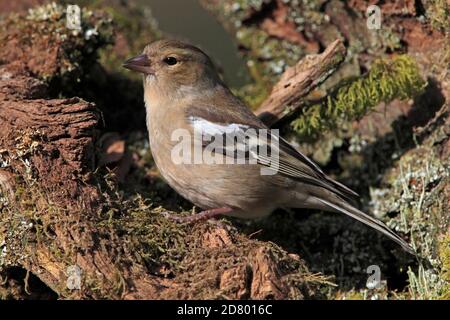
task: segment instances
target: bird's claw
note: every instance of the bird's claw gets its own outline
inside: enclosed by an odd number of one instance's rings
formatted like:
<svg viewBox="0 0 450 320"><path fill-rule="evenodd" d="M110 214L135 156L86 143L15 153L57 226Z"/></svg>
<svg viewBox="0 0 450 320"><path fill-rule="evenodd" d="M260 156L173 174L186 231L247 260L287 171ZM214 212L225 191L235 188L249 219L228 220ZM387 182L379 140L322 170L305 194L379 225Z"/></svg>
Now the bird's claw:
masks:
<svg viewBox="0 0 450 320"><path fill-rule="evenodd" d="M181 223L186 222L187 222L185 218L189 218L188 217L184 217L174 214L172 214L168 212L162 212L161 215L165 218L172 221Z"/></svg>

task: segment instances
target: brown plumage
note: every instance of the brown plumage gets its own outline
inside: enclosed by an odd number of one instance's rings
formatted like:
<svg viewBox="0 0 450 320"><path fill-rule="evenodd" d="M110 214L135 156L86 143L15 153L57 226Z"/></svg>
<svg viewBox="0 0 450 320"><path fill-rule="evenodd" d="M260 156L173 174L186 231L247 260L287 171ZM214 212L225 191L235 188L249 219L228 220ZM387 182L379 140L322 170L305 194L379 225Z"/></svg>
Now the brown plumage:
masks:
<svg viewBox="0 0 450 320"><path fill-rule="evenodd" d="M244 218L257 218L267 216L277 207L311 208L344 213L383 233L403 247L408 252L413 252L409 245L380 221L364 213L352 205L350 201L357 195L348 188L325 175L318 166L284 140L271 135L270 139L277 142L275 146L270 145L270 151L279 155L278 160L278 170L270 175L261 175L261 169L271 166L268 158L260 155L253 149L247 150L244 157L253 157L254 163L238 164L174 163L172 152L179 142L173 139L173 135L176 130L184 130L194 136L194 128L200 128L203 132L208 131L212 136L227 135L228 129L232 128L234 133L243 134L246 129L267 129L265 125L236 97L232 93L220 79L209 57L196 47L173 40L162 40L149 44L142 54L125 62L124 67L144 73L144 96L147 112L147 123L151 150L156 164L165 179L181 195L206 211L198 214L197 218L207 217L222 214ZM226 148L213 150L216 156L220 153L227 155ZM201 144L202 148L207 148L207 144L202 139ZM195 141L190 144L194 147Z"/></svg>

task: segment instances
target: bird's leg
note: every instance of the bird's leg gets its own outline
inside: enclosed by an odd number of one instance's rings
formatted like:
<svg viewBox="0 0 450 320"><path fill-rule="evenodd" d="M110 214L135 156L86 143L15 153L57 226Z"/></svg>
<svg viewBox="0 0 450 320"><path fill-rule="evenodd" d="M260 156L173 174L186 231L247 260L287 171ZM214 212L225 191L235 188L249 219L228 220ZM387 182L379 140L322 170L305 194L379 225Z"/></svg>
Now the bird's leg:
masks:
<svg viewBox="0 0 450 320"><path fill-rule="evenodd" d="M200 221L207 220L211 218L213 218L219 215L228 213L228 212L232 211L232 209L228 207L224 207L220 208L216 208L202 211L200 213L191 215L189 216L181 216L165 213L164 214L165 217L180 223L196 223Z"/></svg>

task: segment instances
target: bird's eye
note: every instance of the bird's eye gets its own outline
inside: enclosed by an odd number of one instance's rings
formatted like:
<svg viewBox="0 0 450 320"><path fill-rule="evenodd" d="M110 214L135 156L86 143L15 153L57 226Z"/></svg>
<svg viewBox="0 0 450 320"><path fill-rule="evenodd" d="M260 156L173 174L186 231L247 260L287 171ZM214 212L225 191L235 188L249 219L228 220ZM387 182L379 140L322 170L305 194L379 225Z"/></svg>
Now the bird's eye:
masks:
<svg viewBox="0 0 450 320"><path fill-rule="evenodd" d="M170 56L165 58L164 57L164 62L168 65L172 65L170 66L177 64L178 61L177 60L175 57Z"/></svg>

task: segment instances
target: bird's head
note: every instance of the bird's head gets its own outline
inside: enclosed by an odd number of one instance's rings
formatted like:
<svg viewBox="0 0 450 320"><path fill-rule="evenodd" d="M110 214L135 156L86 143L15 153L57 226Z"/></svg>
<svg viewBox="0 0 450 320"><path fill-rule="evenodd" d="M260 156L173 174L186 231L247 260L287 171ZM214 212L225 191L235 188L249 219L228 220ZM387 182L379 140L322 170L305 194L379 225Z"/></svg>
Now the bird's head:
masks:
<svg viewBox="0 0 450 320"><path fill-rule="evenodd" d="M135 71L140 72L144 74L144 89L174 95L177 93L194 88L201 90L214 85L220 80L210 58L202 51L194 46L173 40L159 40L146 46L142 54L128 60L122 65L126 68Z"/></svg>

